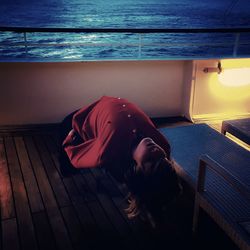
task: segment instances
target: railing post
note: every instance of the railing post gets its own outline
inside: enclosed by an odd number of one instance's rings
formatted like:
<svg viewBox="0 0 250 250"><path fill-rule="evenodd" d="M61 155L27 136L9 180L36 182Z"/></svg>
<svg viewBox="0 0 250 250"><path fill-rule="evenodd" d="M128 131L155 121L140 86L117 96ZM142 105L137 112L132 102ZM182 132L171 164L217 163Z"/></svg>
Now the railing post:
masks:
<svg viewBox="0 0 250 250"><path fill-rule="evenodd" d="M27 58L28 50L27 43L27 39L26 32L22 33L24 34L24 38L25 48L25 54Z"/></svg>
<svg viewBox="0 0 250 250"><path fill-rule="evenodd" d="M137 34L139 35L139 41L138 54L138 58L141 59L141 55L142 41L142 34L141 33Z"/></svg>
<svg viewBox="0 0 250 250"><path fill-rule="evenodd" d="M235 42L233 52L233 57L236 57L237 55L238 47L239 45L240 33L236 33Z"/></svg>

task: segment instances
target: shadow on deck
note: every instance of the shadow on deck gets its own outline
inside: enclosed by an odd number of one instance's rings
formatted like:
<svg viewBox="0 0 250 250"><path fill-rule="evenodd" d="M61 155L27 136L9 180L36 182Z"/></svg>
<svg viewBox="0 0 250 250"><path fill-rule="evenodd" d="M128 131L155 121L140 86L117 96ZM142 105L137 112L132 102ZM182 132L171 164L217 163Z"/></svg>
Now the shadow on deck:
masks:
<svg viewBox="0 0 250 250"><path fill-rule="evenodd" d="M100 169L84 170L67 177L62 176L59 169L58 153L59 151L57 126L37 127L30 127L24 129L0 130L0 190L1 212L1 245L4 250L9 249L13 250L18 249L32 250L39 249L68 249L168 249L208 249L222 244L225 249L233 249L228 240L210 220L204 215L202 220L200 240L193 240L191 229L193 206L193 195L187 190L180 199L166 212L164 227L160 230L152 230L147 223L139 220L128 220L124 212L127 205L126 196L126 188L117 184L114 180ZM169 121L159 119L158 126L178 124L176 120Z"/></svg>

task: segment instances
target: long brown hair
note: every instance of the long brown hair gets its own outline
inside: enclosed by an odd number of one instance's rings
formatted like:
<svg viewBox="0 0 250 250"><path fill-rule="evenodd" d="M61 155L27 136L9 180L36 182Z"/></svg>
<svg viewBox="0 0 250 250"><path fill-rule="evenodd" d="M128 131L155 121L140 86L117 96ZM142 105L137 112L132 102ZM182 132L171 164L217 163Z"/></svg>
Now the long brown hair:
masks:
<svg viewBox="0 0 250 250"><path fill-rule="evenodd" d="M173 162L166 158L162 158L154 164L149 167L145 168L143 166L139 168L135 167L135 171L126 178L126 182L129 190L128 201L128 207L125 211L127 214L128 218L134 218L138 216L146 217L151 216L156 217L160 215L162 209L166 206L180 194L182 189L180 182L175 170Z"/></svg>

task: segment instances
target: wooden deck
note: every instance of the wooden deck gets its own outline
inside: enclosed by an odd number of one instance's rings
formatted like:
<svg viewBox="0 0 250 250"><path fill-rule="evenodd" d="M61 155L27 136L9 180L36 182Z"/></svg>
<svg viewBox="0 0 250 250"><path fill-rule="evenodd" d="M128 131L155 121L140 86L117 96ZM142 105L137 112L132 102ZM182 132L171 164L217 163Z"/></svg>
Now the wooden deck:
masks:
<svg viewBox="0 0 250 250"><path fill-rule="evenodd" d="M175 205L169 207L164 227L159 230L153 230L145 222L138 220L127 220L123 209L127 207L126 194L126 188L119 185L100 169L84 170L67 177L62 176L59 169L58 153L59 149L57 126L36 127L31 126L26 129L1 129L0 134L0 191L1 213L1 246L3 250L19 250L54 249L62 250L81 249L161 249L163 245L167 249L194 249L197 243L193 241L191 236L192 210L193 201L186 192ZM169 124L159 120L158 126L179 124L174 119Z"/></svg>

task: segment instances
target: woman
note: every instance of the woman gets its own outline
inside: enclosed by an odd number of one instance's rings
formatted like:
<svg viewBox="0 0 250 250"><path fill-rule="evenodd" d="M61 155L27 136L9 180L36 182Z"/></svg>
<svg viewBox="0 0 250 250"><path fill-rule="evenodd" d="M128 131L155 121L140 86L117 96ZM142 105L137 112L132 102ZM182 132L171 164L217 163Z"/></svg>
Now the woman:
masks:
<svg viewBox="0 0 250 250"><path fill-rule="evenodd" d="M62 143L62 147L71 163L74 168L89 168L102 167L106 170L118 181L127 185L129 190L129 206L126 211L129 218L133 218L139 215L145 214L150 217L159 217L161 209L174 199L179 193L181 189L177 176L170 158L170 145L163 135L158 131L148 116L139 108L125 99L105 96L92 104L77 111L66 117L62 124L62 129L65 133L65 125L72 122L72 128ZM149 220L154 224L153 219ZM62 155L62 159L66 157Z"/></svg>

